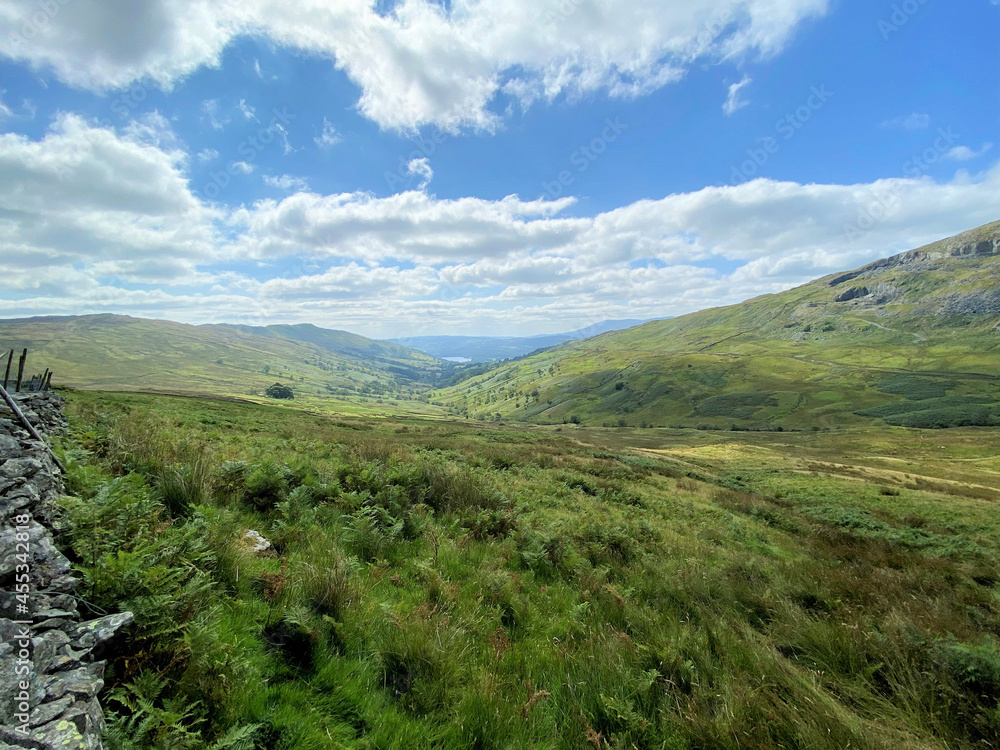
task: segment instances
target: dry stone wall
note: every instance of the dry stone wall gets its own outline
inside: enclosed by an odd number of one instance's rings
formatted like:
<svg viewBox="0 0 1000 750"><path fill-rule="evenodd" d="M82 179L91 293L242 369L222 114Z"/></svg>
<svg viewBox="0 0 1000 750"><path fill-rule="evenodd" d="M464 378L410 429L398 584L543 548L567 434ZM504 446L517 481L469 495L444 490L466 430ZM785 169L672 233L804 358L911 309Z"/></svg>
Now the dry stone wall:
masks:
<svg viewBox="0 0 1000 750"><path fill-rule="evenodd" d="M68 560L56 547L52 537L58 523L57 499L63 488L58 468L42 444L32 440L4 405L0 404L0 750L11 748L94 750L102 747L103 713L97 697L103 687L104 664L95 653L133 618L128 612L84 622L78 610L77 585ZM14 395L24 414L44 437L65 429L61 397L51 392Z"/></svg>

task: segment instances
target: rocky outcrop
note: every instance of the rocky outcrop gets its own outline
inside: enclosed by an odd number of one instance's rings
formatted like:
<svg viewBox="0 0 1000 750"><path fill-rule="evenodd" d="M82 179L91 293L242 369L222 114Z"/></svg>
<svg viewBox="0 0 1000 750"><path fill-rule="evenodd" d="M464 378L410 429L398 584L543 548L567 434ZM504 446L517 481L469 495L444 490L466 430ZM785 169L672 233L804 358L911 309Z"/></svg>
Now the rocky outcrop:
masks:
<svg viewBox="0 0 1000 750"><path fill-rule="evenodd" d="M102 747L103 714L96 695L103 687L104 662L96 659L95 652L133 619L131 613L120 613L83 623L75 594L78 581L72 575L70 561L56 549L52 536L59 523L56 499L63 490L58 468L42 444L34 440L0 408L0 750L13 747L41 750L95 750ZM40 433L51 435L65 428L61 397L50 392L15 395L21 409Z"/></svg>
<svg viewBox="0 0 1000 750"><path fill-rule="evenodd" d="M994 288L968 294L956 294L949 297L944 309L945 314L962 315L1000 315L1000 289Z"/></svg>
<svg viewBox="0 0 1000 750"><path fill-rule="evenodd" d="M854 300L863 299L870 305L883 305L898 298L901 294L901 289L891 284L880 282L871 287L865 286L852 288L835 297L835 302L845 302Z"/></svg>
<svg viewBox="0 0 1000 750"><path fill-rule="evenodd" d="M835 302L845 302L865 297L870 293L869 289L866 287L854 287L846 291L835 297Z"/></svg>

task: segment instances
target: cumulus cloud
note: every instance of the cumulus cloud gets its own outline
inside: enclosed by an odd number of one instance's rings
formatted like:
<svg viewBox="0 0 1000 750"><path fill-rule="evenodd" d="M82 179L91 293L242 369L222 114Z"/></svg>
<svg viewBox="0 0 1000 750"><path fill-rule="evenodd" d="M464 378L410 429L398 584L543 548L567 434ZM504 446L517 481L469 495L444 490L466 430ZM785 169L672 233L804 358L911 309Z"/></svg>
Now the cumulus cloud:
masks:
<svg viewBox="0 0 1000 750"><path fill-rule="evenodd" d="M166 89L203 66L218 66L223 49L241 35L265 36L278 44L330 58L361 90L359 110L386 129L411 130L430 123L450 131L465 128L494 131L501 121L492 106L500 91L518 97L526 107L531 101L603 91L614 97L638 97L681 78L698 61L770 56L782 50L802 22L825 15L830 0L703 0L697 3L650 3L645 0L624 0L614 3L583 0L458 0L448 5L432 0L399 0L386 12L377 0L342 0L332 4L309 0L246 0L240 3L203 0L76 0L56 5L41 29L33 19L39 8L29 3L0 2L0 54L50 71L71 85L100 91L119 88L146 77Z"/></svg>
<svg viewBox="0 0 1000 750"><path fill-rule="evenodd" d="M729 86L727 98L723 105L723 111L727 116L731 116L737 111L748 105L749 101L741 96L742 91L746 87L753 81L748 75L740 81Z"/></svg>
<svg viewBox="0 0 1000 750"><path fill-rule="evenodd" d="M218 243L213 226L217 216L190 193L184 170L188 156L181 150L169 150L148 140L145 126L134 124L122 134L95 126L72 114L59 117L38 142L13 133L0 135L0 262L4 289L37 288L43 278L47 281L80 277L80 267L106 262L122 263L122 279L141 278L166 285L197 276L196 265L213 260ZM133 276L127 264L135 261L147 265L170 257L174 266L162 275L142 273Z"/></svg>
<svg viewBox="0 0 1000 750"><path fill-rule="evenodd" d="M419 189L381 198L361 192L326 195L309 192L292 175L266 176L266 183L293 194L229 210L206 205L190 191L187 170L191 159L164 131L152 139L143 120L116 131L64 114L37 141L18 134L0 134L0 313L14 315L112 311L201 322L220 320L310 322L383 336L430 328L469 332L549 329L600 318L650 317L677 314L781 290L824 274L845 269L997 219L995 198L1000 190L1000 162L976 176L962 171L951 182L901 178L854 185L823 185L761 180L644 200L591 216L566 216L575 200L461 199L439 199Z"/></svg>

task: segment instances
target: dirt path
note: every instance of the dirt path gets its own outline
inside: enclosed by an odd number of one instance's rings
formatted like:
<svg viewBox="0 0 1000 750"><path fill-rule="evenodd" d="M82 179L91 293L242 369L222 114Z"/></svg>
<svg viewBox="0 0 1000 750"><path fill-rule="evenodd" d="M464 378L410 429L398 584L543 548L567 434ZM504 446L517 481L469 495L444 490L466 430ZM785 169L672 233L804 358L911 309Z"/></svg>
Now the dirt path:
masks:
<svg viewBox="0 0 1000 750"><path fill-rule="evenodd" d="M916 343L927 343L927 338L921 334L904 331L897 329L890 328L875 322L860 318L855 318L858 320L886 331L904 334L913 336Z"/></svg>

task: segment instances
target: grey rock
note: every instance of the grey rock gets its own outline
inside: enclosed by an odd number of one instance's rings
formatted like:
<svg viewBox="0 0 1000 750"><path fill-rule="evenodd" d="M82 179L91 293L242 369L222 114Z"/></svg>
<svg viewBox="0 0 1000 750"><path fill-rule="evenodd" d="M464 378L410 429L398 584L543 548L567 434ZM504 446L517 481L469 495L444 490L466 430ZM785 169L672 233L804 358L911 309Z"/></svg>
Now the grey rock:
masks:
<svg viewBox="0 0 1000 750"><path fill-rule="evenodd" d="M8 655L0 665L1 672L0 677L0 724L10 725L15 723L15 715L18 711L18 704L24 700L23 694L27 693L27 701L29 712L42 703L46 696L46 692L42 681L32 662L22 667L13 655Z"/></svg>
<svg viewBox="0 0 1000 750"><path fill-rule="evenodd" d="M29 478L34 476L43 469L42 463L36 459L32 458L15 458L6 461L0 469L0 475L6 478L23 477Z"/></svg>
<svg viewBox="0 0 1000 750"><path fill-rule="evenodd" d="M243 535L250 551L257 554L267 551L271 546L270 540L268 540L256 530L249 530Z"/></svg>
<svg viewBox="0 0 1000 750"><path fill-rule="evenodd" d="M40 682L40 686L47 700L59 699L68 694L80 699L88 699L96 695L103 687L104 662L94 662L69 671L44 677Z"/></svg>
<svg viewBox="0 0 1000 750"><path fill-rule="evenodd" d="M18 457L21 451L19 441L15 438L9 435L4 434L0 434L0 459L9 459Z"/></svg>
<svg viewBox="0 0 1000 750"><path fill-rule="evenodd" d="M59 652L62 647L71 643L68 634L55 630L46 632L39 637L32 638L33 653L32 660L39 672L44 673L50 672L59 659Z"/></svg>
<svg viewBox="0 0 1000 750"><path fill-rule="evenodd" d="M91 750L100 746L98 740L85 738L77 719L77 714L67 718L61 717L40 727L32 729L30 738L40 744L32 746L46 750L64 749L69 750ZM85 721L83 728L88 728Z"/></svg>
<svg viewBox="0 0 1000 750"><path fill-rule="evenodd" d="M29 722L31 727L37 727L51 722L62 714L74 703L75 699L72 695L68 695L55 701L41 704L32 711Z"/></svg>
<svg viewBox="0 0 1000 750"><path fill-rule="evenodd" d="M111 639L120 629L132 623L134 619L132 612L124 612L84 623L76 627L70 634L73 643L78 644L84 648L92 648Z"/></svg>

